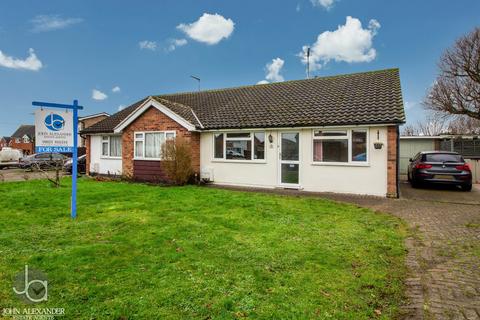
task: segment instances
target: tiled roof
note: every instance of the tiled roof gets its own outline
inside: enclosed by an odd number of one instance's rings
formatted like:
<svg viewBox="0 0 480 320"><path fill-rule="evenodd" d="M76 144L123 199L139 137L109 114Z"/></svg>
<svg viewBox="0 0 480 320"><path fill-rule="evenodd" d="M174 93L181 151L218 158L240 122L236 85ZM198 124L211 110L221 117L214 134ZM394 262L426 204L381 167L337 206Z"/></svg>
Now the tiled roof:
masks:
<svg viewBox="0 0 480 320"><path fill-rule="evenodd" d="M111 115L105 112L101 112L99 113L93 114L82 116L81 116L77 119L80 121L93 118L105 116L107 117Z"/></svg>
<svg viewBox="0 0 480 320"><path fill-rule="evenodd" d="M362 124L404 123L405 119L398 68L378 71L275 83L187 93L161 95L153 98L200 129L259 128L315 126L353 125ZM104 128L113 131L112 121L108 127L105 119L102 123ZM109 118L120 117L116 114ZM129 114L122 114L125 118Z"/></svg>
<svg viewBox="0 0 480 320"><path fill-rule="evenodd" d="M81 131L82 134L103 133L109 133L113 132L114 128L119 124L138 108L146 99L145 98L120 111L103 120L102 120L95 124Z"/></svg>
<svg viewBox="0 0 480 320"><path fill-rule="evenodd" d="M22 138L26 135L31 139L33 139L35 136L35 126L33 125L22 125L12 134L12 138Z"/></svg>

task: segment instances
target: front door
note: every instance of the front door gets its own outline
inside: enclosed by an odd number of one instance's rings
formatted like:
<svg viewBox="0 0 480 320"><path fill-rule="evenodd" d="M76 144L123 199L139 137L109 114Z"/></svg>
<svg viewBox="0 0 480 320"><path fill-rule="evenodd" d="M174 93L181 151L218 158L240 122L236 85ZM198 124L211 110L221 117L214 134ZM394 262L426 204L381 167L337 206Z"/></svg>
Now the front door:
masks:
<svg viewBox="0 0 480 320"><path fill-rule="evenodd" d="M299 153L300 142L299 140L300 136L299 132L287 132L280 132L280 151L279 160L280 174L279 172L280 180L280 184L286 186L298 187L299 183Z"/></svg>

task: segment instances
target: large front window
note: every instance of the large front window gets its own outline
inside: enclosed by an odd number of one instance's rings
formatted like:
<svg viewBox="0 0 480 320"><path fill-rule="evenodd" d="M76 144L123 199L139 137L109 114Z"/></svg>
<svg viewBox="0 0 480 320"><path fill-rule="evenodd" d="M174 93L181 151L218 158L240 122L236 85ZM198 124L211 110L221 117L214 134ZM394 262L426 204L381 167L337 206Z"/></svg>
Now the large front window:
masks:
<svg viewBox="0 0 480 320"><path fill-rule="evenodd" d="M363 163L367 162L367 130L359 129L355 129L353 130L314 130L313 135L313 162L328 163Z"/></svg>
<svg viewBox="0 0 480 320"><path fill-rule="evenodd" d="M102 136L102 156L107 157L121 157L122 155L122 137L120 136Z"/></svg>
<svg viewBox="0 0 480 320"><path fill-rule="evenodd" d="M171 131L164 131L160 132L135 132L134 147L134 154L136 159L149 159L160 160L162 157L162 146L165 141L170 140L175 138L175 132Z"/></svg>
<svg viewBox="0 0 480 320"><path fill-rule="evenodd" d="M265 132L240 132L234 133L218 133L214 134L214 159L233 160L244 160L248 161L253 160L265 160Z"/></svg>

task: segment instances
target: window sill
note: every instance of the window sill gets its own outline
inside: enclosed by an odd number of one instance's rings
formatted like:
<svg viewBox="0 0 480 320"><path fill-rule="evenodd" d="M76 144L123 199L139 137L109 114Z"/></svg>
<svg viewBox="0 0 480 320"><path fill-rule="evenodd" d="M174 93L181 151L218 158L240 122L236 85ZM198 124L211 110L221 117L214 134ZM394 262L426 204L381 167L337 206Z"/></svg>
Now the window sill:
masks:
<svg viewBox="0 0 480 320"><path fill-rule="evenodd" d="M142 161L161 161L164 159L158 158L142 158L134 157L133 160Z"/></svg>
<svg viewBox="0 0 480 320"><path fill-rule="evenodd" d="M349 162L351 163L333 162L311 162L311 165L314 166L338 166L357 167L370 167L370 165L367 161L367 163L355 163Z"/></svg>
<svg viewBox="0 0 480 320"><path fill-rule="evenodd" d="M226 160L218 159L214 159L210 161L216 163L244 163L249 164L247 163L254 164L265 164L267 163L266 160Z"/></svg>
<svg viewBox="0 0 480 320"><path fill-rule="evenodd" d="M123 158L121 157L115 157L105 156L101 156L100 159L115 160L120 160Z"/></svg>

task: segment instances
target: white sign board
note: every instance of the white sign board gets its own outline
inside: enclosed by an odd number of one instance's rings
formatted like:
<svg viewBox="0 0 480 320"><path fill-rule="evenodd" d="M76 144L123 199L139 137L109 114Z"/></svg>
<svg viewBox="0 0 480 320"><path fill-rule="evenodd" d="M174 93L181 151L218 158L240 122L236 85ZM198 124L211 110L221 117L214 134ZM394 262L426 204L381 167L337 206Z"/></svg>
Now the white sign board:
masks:
<svg viewBox="0 0 480 320"><path fill-rule="evenodd" d="M37 109L35 112L35 143L36 147L35 149L36 153L54 152L69 153L73 152L73 111L61 111L49 109Z"/></svg>

